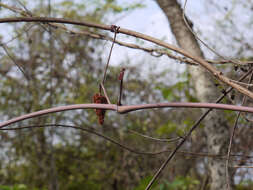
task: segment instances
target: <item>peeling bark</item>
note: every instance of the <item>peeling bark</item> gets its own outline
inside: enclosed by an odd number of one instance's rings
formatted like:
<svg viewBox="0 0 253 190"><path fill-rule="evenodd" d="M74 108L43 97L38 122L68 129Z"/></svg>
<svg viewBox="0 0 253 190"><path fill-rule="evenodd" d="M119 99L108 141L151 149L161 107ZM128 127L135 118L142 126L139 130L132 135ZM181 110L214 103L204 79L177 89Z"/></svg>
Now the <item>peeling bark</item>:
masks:
<svg viewBox="0 0 253 190"><path fill-rule="evenodd" d="M197 56L203 57L203 54L197 41L194 36L189 30L185 24L183 18L183 11L179 3L175 0L156 0L161 9L162 9L168 20L172 31L176 39L179 46L184 49ZM229 131L223 111L212 110L214 111L210 112L204 123L205 125L204 131L205 131L207 138L208 153L212 154L226 154L229 140ZM212 76L206 71L203 68L195 66L189 66L188 68L190 73L192 77L192 82L194 86L198 100L201 102L213 102L217 97L220 94L214 84ZM210 174L210 190L226 189L226 175L225 160L216 160L209 158L208 166Z"/></svg>

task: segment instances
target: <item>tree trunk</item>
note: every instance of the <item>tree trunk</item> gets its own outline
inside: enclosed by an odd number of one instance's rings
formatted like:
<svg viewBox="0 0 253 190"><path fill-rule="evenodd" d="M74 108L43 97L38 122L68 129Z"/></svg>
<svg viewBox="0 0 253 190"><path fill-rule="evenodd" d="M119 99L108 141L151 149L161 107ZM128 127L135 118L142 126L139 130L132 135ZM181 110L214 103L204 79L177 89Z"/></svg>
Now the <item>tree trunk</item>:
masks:
<svg viewBox="0 0 253 190"><path fill-rule="evenodd" d="M189 30L185 24L182 16L183 12L182 8L176 0L156 0L158 4L165 14L170 24L171 29L176 39L179 46L184 49L196 56L203 57L203 54L197 41L194 36ZM208 152L211 154L226 154L228 145L229 137L229 131L223 111L217 111L213 110L215 111L210 112L204 122L205 126L204 130L207 136L207 140ZM188 68L191 75L192 82L194 86L198 100L201 102L212 102L216 99L219 92L215 86L212 77L209 73L199 66L189 66ZM225 161L210 158L208 164L210 175L211 182L210 187L211 190L215 190L226 189L226 175Z"/></svg>

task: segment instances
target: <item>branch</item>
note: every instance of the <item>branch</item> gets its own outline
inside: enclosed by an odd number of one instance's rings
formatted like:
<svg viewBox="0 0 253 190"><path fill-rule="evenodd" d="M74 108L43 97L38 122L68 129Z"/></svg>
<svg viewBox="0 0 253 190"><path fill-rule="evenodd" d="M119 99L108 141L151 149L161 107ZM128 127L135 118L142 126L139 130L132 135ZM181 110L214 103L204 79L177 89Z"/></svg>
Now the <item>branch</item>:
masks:
<svg viewBox="0 0 253 190"><path fill-rule="evenodd" d="M122 46L130 48L142 50L148 53L152 56L156 56L155 57L159 56L166 55L171 58L187 64L196 65L198 65L198 63L190 59L188 59L184 57L173 55L173 54L161 49L143 47L136 44L123 42L115 39L115 43ZM48 25L51 26L55 28L59 28L72 35L74 34L77 35L84 35L90 37L94 39L107 40L112 42L113 38L103 34L87 31L84 30L80 31L75 30L67 28L64 24L63 24L52 23ZM21 15L21 16L32 17L37 16L33 14L28 10L26 10L26 12L19 8L11 6L5 5L7 4L0 3L0 7L1 6L12 11ZM208 63L213 64L227 64L232 62L228 60L227 60L206 60ZM253 62L251 61L239 61L241 62L236 62L237 65L242 65L253 64Z"/></svg>
<svg viewBox="0 0 253 190"><path fill-rule="evenodd" d="M228 166L229 168L230 155L232 147L233 140L235 133L238 123L238 121L241 115L241 112L238 112L237 115L233 128L232 133L230 136L230 138L228 150L226 164L225 163L226 171L226 176L227 186L227 190L231 190L231 184L229 176L229 171ZM253 78L253 73L252 71L250 78L248 82L250 84L252 82ZM245 103L246 99L246 98L244 95L241 106L242 105Z"/></svg>
<svg viewBox="0 0 253 190"><path fill-rule="evenodd" d="M8 120L4 122L0 123L0 128L7 126L11 124L19 122L28 119L52 113L80 109L102 109L115 111L118 113L123 114L134 111L147 109L160 108L169 108L173 107L184 108L204 108L217 109L226 110L239 111L244 112L253 113L253 107L239 106L225 104L207 103L188 103L174 102L172 103L165 103L147 104L137 105L119 106L115 104L80 104L63 106L52 108L46 109L39 111L27 114Z"/></svg>
<svg viewBox="0 0 253 190"><path fill-rule="evenodd" d="M72 128L87 132L93 134L106 140L109 141L114 144L120 147L120 148L128 150L130 152L137 154L148 155L155 156L164 153L172 151L170 150L164 150L153 152L145 152L133 149L127 146L122 144L111 138L93 130L91 127L90 129L88 128L82 127L70 125L60 124L46 124L44 125L38 125L24 126L15 128L11 128L1 129L0 130L4 130L8 131L13 130L18 130L34 128L55 127Z"/></svg>
<svg viewBox="0 0 253 190"><path fill-rule="evenodd" d="M30 78L26 73L24 69L23 69L21 65L18 64L16 60L9 52L6 46L7 45L1 44L0 43L0 47L1 45L6 54L12 61L17 67L20 72L21 70L21 72L27 80L28 82Z"/></svg>
<svg viewBox="0 0 253 190"><path fill-rule="evenodd" d="M118 32L124 34L145 40L154 43L158 45L172 50L178 53L182 54L182 55L191 59L198 63L212 74L216 78L221 81L234 88L243 94L253 99L253 93L247 89L231 81L230 80L230 79L223 75L223 73L219 71L202 58L200 57L194 56L190 53L189 52L175 46L171 45L167 43L150 36L141 33L126 29L122 28L121 27L118 31ZM17 17L15 18L6 18L0 19L0 23L22 22L31 22L52 23L61 23L70 24L89 27L96 28L104 30L111 31L111 26L109 25L99 24L90 22L82 21L77 21L59 18L37 17Z"/></svg>
<svg viewBox="0 0 253 190"><path fill-rule="evenodd" d="M228 61L238 65L242 64L239 62L241 61L236 60L236 61L229 59L226 58L220 54L212 48L206 43L198 37L198 36L193 30L189 24L185 16L185 12L187 1L188 0L185 0L185 1L183 9L183 19L186 25L189 30L197 40L199 40L204 46L210 50L216 55L225 60L229 60Z"/></svg>
<svg viewBox="0 0 253 190"><path fill-rule="evenodd" d="M232 105L226 104L208 103L202 103L182 102L173 102L169 103L165 103L147 104L137 105L119 106L118 109L118 113L125 113L133 111L146 109L161 108L177 107L186 108L205 108L218 109L225 110L240 111L244 112L253 113L253 107L239 106Z"/></svg>
<svg viewBox="0 0 253 190"><path fill-rule="evenodd" d="M198 127L201 122L212 110L211 108L201 115L201 116L192 126L185 136L184 137L179 143L176 147L173 152L171 152L167 159L166 159L158 170L154 175L153 177L145 189L145 190L149 190L150 189L152 185L159 176L163 170L169 162L179 150L180 148L190 136L194 130ZM231 92L233 88L231 87L230 87L224 91L223 95L220 96L216 101L216 103L218 103L230 92ZM252 71L251 69L250 71L249 71L241 77L240 77L239 81L241 81L249 75Z"/></svg>
<svg viewBox="0 0 253 190"><path fill-rule="evenodd" d="M140 133L136 131L128 129L128 131L134 134L142 137L145 138L155 141L161 142L165 142L167 143L179 141L181 138L182 137L168 138L157 138L153 137L143 134Z"/></svg>
<svg viewBox="0 0 253 190"><path fill-rule="evenodd" d="M235 165L237 166L232 166L232 168L253 168L253 166L245 166Z"/></svg>
<svg viewBox="0 0 253 190"><path fill-rule="evenodd" d="M154 156L169 152L173 152L171 151L173 150L169 149L153 152L145 152L133 149L111 138L93 130L92 129L92 128L83 127L70 125L60 124L46 124L44 125L35 125L25 126L10 128L1 128L0 131L13 131L26 129L35 128L57 127L70 128L76 129L90 133L102 138L116 145L117 145L123 149L136 154L149 155ZM226 155L210 154L206 152L196 153L197 152L181 151L176 152L181 155L186 155L192 157L211 157L215 159L226 159ZM230 156L237 157L242 157L253 158L252 156L248 155L243 155L237 154L233 155L233 154ZM235 161L237 160L236 158Z"/></svg>

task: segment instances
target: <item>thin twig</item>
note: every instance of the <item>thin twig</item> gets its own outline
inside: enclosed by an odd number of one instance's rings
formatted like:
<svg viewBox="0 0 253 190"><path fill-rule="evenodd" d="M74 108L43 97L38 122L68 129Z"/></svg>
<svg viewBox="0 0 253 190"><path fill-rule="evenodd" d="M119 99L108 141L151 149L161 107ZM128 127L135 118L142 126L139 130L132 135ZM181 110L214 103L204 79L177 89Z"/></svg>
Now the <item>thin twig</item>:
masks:
<svg viewBox="0 0 253 190"><path fill-rule="evenodd" d="M5 52L6 54L12 61L22 73L27 80L28 82L30 78L28 75L27 75L25 71L22 67L22 66L19 65L14 57L11 55L6 47L6 45L2 44L1 45L1 46Z"/></svg>
<svg viewBox="0 0 253 190"><path fill-rule="evenodd" d="M199 38L197 34L193 31L188 22L186 19L185 15L185 11L187 3L187 0L185 0L184 6L183 9L183 19L186 25L189 30L194 36L197 40L198 40L206 47L210 50L216 55L221 58L225 60L233 63L237 65L241 65L240 61L236 60L236 61L229 59L226 58L220 54L215 50L209 46L209 45Z"/></svg>
<svg viewBox="0 0 253 190"><path fill-rule="evenodd" d="M0 6L2 6L16 13L18 13L22 15L23 16L29 17L33 17L34 15L31 11L26 8L26 7L21 1L17 0L18 2L25 10L23 10L19 8L15 7L11 7L7 5L0 2ZM59 36L55 36L54 33L52 33L50 34L50 31L51 28L59 28L57 27L61 24L54 23L56 24L52 23L47 23L47 25L51 27L48 30L43 24L39 23L38 25L44 29L46 31L51 35L58 41L59 38L56 38ZM62 25L64 26L63 23Z"/></svg>
<svg viewBox="0 0 253 190"><path fill-rule="evenodd" d="M106 75L110 60L112 52L112 51L115 41L118 31L119 28L114 28L116 29L112 32L114 32L114 36L112 44L110 50L106 65L104 71L104 73L102 83L104 85L106 79ZM113 29L113 24L112 27Z"/></svg>
<svg viewBox="0 0 253 190"><path fill-rule="evenodd" d="M187 58L174 55L165 50L152 48L142 47L138 45L130 43L123 42L116 40L114 41L119 45L135 49L139 49L144 51L150 53L150 55L157 57L158 56L166 55L171 58L179 61L185 63L193 65L198 65L198 63L192 60ZM51 23L47 24L55 28L59 28L72 35L74 34L77 35L85 35L95 39L107 40L113 42L113 38L109 37L105 35L88 31L83 30L81 31L75 31L77 30L67 28L64 24ZM11 7L6 5L2 3L0 3L0 5L4 5L4 7L14 12L21 14L21 15L31 17L29 16L34 16L29 10L26 12L21 9L15 7ZM213 64L227 64L232 62L228 60L227 60L206 60L208 63ZM240 61L242 62L236 64L242 65L253 64L253 62L251 61ZM156 54L153 53L158 53Z"/></svg>
<svg viewBox="0 0 253 190"><path fill-rule="evenodd" d="M28 32L31 28L35 26L35 24L29 26L25 29L24 29L22 33L18 33L17 35L13 37L9 40L0 44L1 45L6 45L11 42L20 37L26 32Z"/></svg>
<svg viewBox="0 0 253 190"><path fill-rule="evenodd" d="M232 144L233 139L237 125L241 112L238 112L233 128L232 135L231 133L230 140L228 150L226 162L225 168L226 166L226 176L227 186L227 190L231 190L231 185L229 173L228 169L229 163L230 155Z"/></svg>
<svg viewBox="0 0 253 190"><path fill-rule="evenodd" d="M234 168L253 168L253 166L244 166L237 165L233 166L230 167Z"/></svg>
<svg viewBox="0 0 253 190"><path fill-rule="evenodd" d="M107 93L105 88L104 87L103 83L100 83L100 85L102 89L108 103L111 104L110 100Z"/></svg>
<svg viewBox="0 0 253 190"><path fill-rule="evenodd" d="M156 141L169 143L167 142L175 142L180 140L181 138L182 140L182 137L170 138L157 138L145 135L133 130L128 129L128 131L132 133L148 139L150 139Z"/></svg>
<svg viewBox="0 0 253 190"><path fill-rule="evenodd" d="M247 86L248 87L252 87L253 85L253 84L240 82L235 80L230 79L231 81L238 84Z"/></svg>
<svg viewBox="0 0 253 190"><path fill-rule="evenodd" d="M35 128L50 127L54 127L52 126L59 127L72 128L81 130L95 135L101 137L110 142L117 145L123 149L125 149L131 152L136 154L149 155L158 155L167 152L171 150L165 150L154 152L145 152L133 149L127 146L122 144L111 138L93 130L92 128L86 128L82 126L82 127L70 125L60 124L46 124L44 125L35 125L27 126L12 128L0 129L3 130L17 130L26 129Z"/></svg>
<svg viewBox="0 0 253 190"><path fill-rule="evenodd" d="M145 189L145 190L149 190L153 184L159 176L163 170L169 162L174 156L179 149L190 136L192 133L198 126L201 122L212 110L213 109L208 109L206 112L201 115L201 116L194 124L188 132L184 137L179 143L176 147L173 152L171 152L167 159L165 161L154 175L153 177ZM220 96L216 101L216 103L218 103L234 88L230 87L228 89L224 91L223 95ZM252 71L252 70L249 72L248 72L243 76L238 80L240 81L247 77Z"/></svg>
<svg viewBox="0 0 253 190"><path fill-rule="evenodd" d="M226 165L225 164L226 170L226 176L227 186L227 190L231 190L231 184L229 176L229 170L228 168L230 159L230 155L232 147L233 140L237 126L239 118L240 118L241 112L238 112L233 128L232 135L231 133L229 144L227 156ZM253 72L252 72L248 82L250 84L252 82L253 78ZM242 105L244 105L244 104L246 100L246 96L243 97Z"/></svg>
<svg viewBox="0 0 253 190"><path fill-rule="evenodd" d="M29 11L25 5L19 0L17 0L20 5L24 8L26 13L30 16L33 16L31 12L32 11Z"/></svg>
<svg viewBox="0 0 253 190"><path fill-rule="evenodd" d="M111 142L119 146L124 149L136 154L151 155L157 155L173 151L169 149L168 149L155 152L144 152L137 150L131 148L118 142L115 140L100 133L95 131L91 128L75 126L71 125L57 124L47 124L43 125L36 125L26 126L7 128L1 128L0 131L13 131L27 129L33 128L52 127L61 127L78 129L82 131L87 131L85 132L91 133ZM220 155L205 153L199 153L184 151L179 151L176 153L193 157L211 157L215 159L226 159L226 155ZM239 157L244 156L242 157L252 158L252 156L242 155L230 155L234 157Z"/></svg>

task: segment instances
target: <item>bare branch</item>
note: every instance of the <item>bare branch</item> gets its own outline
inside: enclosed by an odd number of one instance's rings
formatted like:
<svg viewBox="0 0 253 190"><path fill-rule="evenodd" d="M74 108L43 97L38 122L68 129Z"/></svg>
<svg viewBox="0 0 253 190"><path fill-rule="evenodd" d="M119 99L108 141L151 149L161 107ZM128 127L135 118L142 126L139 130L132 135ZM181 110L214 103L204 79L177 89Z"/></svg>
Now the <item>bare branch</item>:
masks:
<svg viewBox="0 0 253 190"><path fill-rule="evenodd" d="M0 123L0 128L4 127L17 122L28 119L52 113L61 112L70 110L81 109L102 109L116 111L121 114L123 114L134 111L139 110L158 108L169 108L173 107L182 108L205 108L216 109L225 110L240 111L244 112L253 113L253 107L239 106L225 104L209 103L190 103L184 102L186 103L178 102L174 102L172 103L165 103L147 104L137 105L119 106L115 104L81 104L62 106L43 110L20 116L10 120Z"/></svg>
<svg viewBox="0 0 253 190"><path fill-rule="evenodd" d="M232 135L231 133L229 144L227 156L226 165L226 173L227 185L227 189L230 190L231 190L231 185L229 177L229 172L228 168L230 159L231 148L232 150L233 137L234 137L238 122L239 118L240 118L241 112L238 112L233 128ZM252 82L253 78L253 72L252 72L248 82L250 84ZM244 104L246 100L246 96L244 96L242 101L242 105ZM248 87L249 89L249 86Z"/></svg>
<svg viewBox="0 0 253 190"><path fill-rule="evenodd" d="M109 141L114 144L133 153L138 154L153 156L168 152L169 150L165 150L154 152L145 152L133 149L127 146L122 144L111 138L93 130L92 128L88 128L76 126L71 125L57 124L47 124L43 125L37 125L25 126L21 127L13 128L0 129L1 130L17 130L26 129L35 128L52 127L59 127L70 128L79 129L79 130L87 132L103 138L108 141Z"/></svg>
<svg viewBox="0 0 253 190"><path fill-rule="evenodd" d="M17 127L7 128L1 128L0 131L13 131L27 129L35 128L52 127L56 127L71 128L76 129L90 133L105 139L105 140L109 141L114 144L117 145L123 149L136 154L149 155L154 156L173 151L169 149L168 149L155 152L145 152L133 149L123 144L118 142L115 140L96 131L95 131L91 128L75 126L71 125L59 124L47 124L43 125L34 125ZM199 153L184 151L178 151L177 153L182 155L186 155L192 157L211 157L217 159L226 159L226 155L220 155L205 153L206 152ZM236 154L238 155L232 155L230 156L237 157L241 157L241 156L249 158L253 158L252 156L242 155Z"/></svg>
<svg viewBox="0 0 253 190"><path fill-rule="evenodd" d="M220 54L215 50L212 48L206 43L198 37L198 36L192 29L189 25L185 16L185 12L187 1L188 0L185 0L184 6L183 9L183 19L186 25L189 30L194 36L197 40L198 40L206 47L210 50L216 55L221 58L225 60L233 63L237 65L241 65L240 61L236 60L236 61L229 59L226 58Z"/></svg>
<svg viewBox="0 0 253 190"><path fill-rule="evenodd" d="M124 34L145 40L154 43L158 45L172 50L183 55L184 56L189 58L193 60L198 63L211 73L214 77L223 82L234 88L243 94L253 99L253 93L247 89L235 83L230 81L230 79L223 75L223 73L219 71L214 67L200 57L195 56L190 53L189 52L175 46L171 45L167 43L150 36L141 33L126 29L122 28L121 27L118 31L118 32ZM96 28L100 29L105 30L111 31L111 26L102 24L92 23L93 22L77 21L59 18L37 17L17 17L15 18L6 18L0 19L0 23L22 22L31 22L52 23L61 23L77 25Z"/></svg>
<svg viewBox="0 0 253 190"><path fill-rule="evenodd" d="M149 190L155 181L159 176L163 170L169 162L174 156L176 153L185 142L191 135L194 130L198 127L201 122L212 110L213 109L208 109L206 112L201 115L201 116L194 124L185 136L179 143L176 147L173 152L171 152L167 159L164 162L158 170L154 175L153 177L145 189L145 190ZM216 101L216 103L219 103L228 93L232 91L232 89L234 88L230 87L228 89L224 91L223 95L220 96ZM247 77L252 71L253 70L249 70L244 76L240 77L239 81L240 81Z"/></svg>
<svg viewBox="0 0 253 190"><path fill-rule="evenodd" d="M104 85L106 79L106 75L110 60L112 52L116 38L118 31L118 30L121 28L114 25L111 25L111 31L114 32L114 36L110 50L107 62L105 67L104 72L102 83Z"/></svg>
<svg viewBox="0 0 253 190"><path fill-rule="evenodd" d="M154 141L163 142L167 142L165 143L171 142L175 142L180 140L181 138L182 137L170 138L164 138L160 139L162 138L157 138L145 135L133 130L127 130L132 133L148 139L150 139Z"/></svg>
<svg viewBox="0 0 253 190"><path fill-rule="evenodd" d="M157 56L157 55L158 54L159 56L166 55L171 58L179 61L183 63L194 65L198 65L198 63L192 60L185 57L177 56L167 51L160 49L143 47L136 44L123 42L115 39L115 43L122 46L130 48L142 50L148 53L150 53L150 55L158 57ZM66 32L72 35L74 34L77 35L85 35L95 39L113 41L113 38L110 37L103 34L82 30L83 31L79 31L72 29L67 28L64 24L50 23L49 22L49 26L53 26L52 27L61 29ZM0 6L1 6L21 15L29 17L34 16L29 10L25 12L21 9L16 7L11 7L5 4L1 3L0 2ZM208 63L213 64L226 64L233 63L229 60L223 60L206 60ZM242 61L235 63L238 65L244 65L253 64L253 62L251 61Z"/></svg>
<svg viewBox="0 0 253 190"><path fill-rule="evenodd" d="M120 106L112 104L80 104L74 105L64 106L53 108L48 109L35 112L18 117L12 119L4 122L0 123L0 128L4 127L17 122L31 118L41 116L46 114L58 112L63 111L78 109L104 109L116 111L119 113L125 113L141 109L155 108L170 107L186 107L187 104L189 108L193 106L194 104L196 109L198 104L199 108L204 107L203 103L163 103L165 104L159 103L161 104L153 104L126 106ZM222 109L222 105L224 109L228 109L236 111L240 111L249 112L253 113L253 108L249 107L237 106L222 104L205 104L205 106L212 106L212 108L221 109ZM215 102L220 102L223 98L228 93L232 90L232 86L225 91L225 93ZM250 70L243 76L238 80L240 81L247 77L250 72L252 72L252 70ZM206 114L204 117L212 110L210 109L204 114ZM203 117L202 115L200 120L202 121ZM219 106L217 107L214 106Z"/></svg>
<svg viewBox="0 0 253 190"><path fill-rule="evenodd" d="M235 165L237 166L232 166L232 168L253 168L253 166L245 166Z"/></svg>
<svg viewBox="0 0 253 190"><path fill-rule="evenodd" d="M30 78L28 75L27 75L25 71L22 67L22 66L18 64L16 60L9 52L6 46L7 45L1 44L0 44L8 57L12 60L12 61L17 67L27 80L28 82Z"/></svg>

